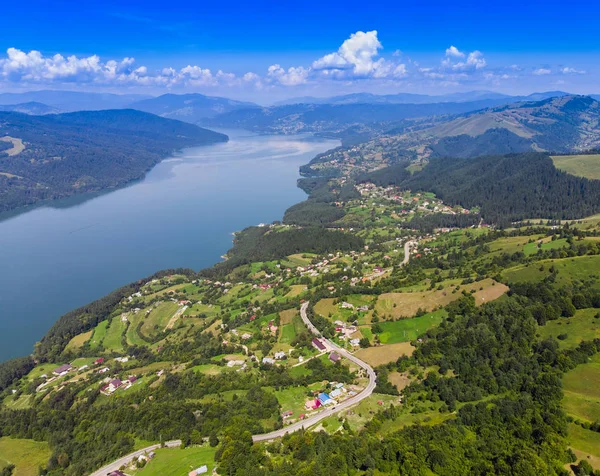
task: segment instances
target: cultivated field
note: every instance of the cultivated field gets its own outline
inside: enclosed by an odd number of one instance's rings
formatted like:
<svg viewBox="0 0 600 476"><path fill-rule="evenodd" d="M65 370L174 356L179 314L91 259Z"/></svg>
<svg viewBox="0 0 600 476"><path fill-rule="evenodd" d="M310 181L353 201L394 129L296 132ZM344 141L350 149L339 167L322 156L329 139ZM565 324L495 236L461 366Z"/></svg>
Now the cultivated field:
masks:
<svg viewBox="0 0 600 476"><path fill-rule="evenodd" d="M355 356L373 366L377 366L389 363L397 360L401 356L406 355L411 356L415 349L409 342L404 342L402 343L391 344L361 349L354 354Z"/></svg>
<svg viewBox="0 0 600 476"><path fill-rule="evenodd" d="M184 449L176 448L163 448L156 450L156 456L142 469L136 472L128 471L128 474L133 474L141 476L161 476L169 474L176 475L186 475L191 471L203 465L208 465L208 474L210 474L215 466L214 455L217 449L206 446L202 447L189 447Z"/></svg>
<svg viewBox="0 0 600 476"><path fill-rule="evenodd" d="M380 342L384 344L391 344L412 341L429 329L436 326L441 322L443 317L447 313L443 310L438 310L420 317L409 318L391 322L382 322L378 324L383 328L384 332L378 335Z"/></svg>
<svg viewBox="0 0 600 476"><path fill-rule="evenodd" d="M590 155L579 155L557 156L551 157L554 163L555 167L568 173L574 175L584 177L591 179L600 179L600 154L592 154Z"/></svg>
<svg viewBox="0 0 600 476"><path fill-rule="evenodd" d="M92 337L93 331L93 330L88 331L88 332L80 334L72 338L70 342L66 345L66 350L74 350L78 349L84 344Z"/></svg>
<svg viewBox="0 0 600 476"><path fill-rule="evenodd" d="M469 291L475 290L474 296L477 304L479 305L496 299L508 291L508 287L489 278L481 281L465 285L460 285L458 290L454 293L455 288L448 287L447 289L408 293L390 293L382 294L378 300L375 308L380 315L390 315L395 318L400 317L409 317L413 316L421 309L429 312L446 305L458 299L462 296L461 290Z"/></svg>
<svg viewBox="0 0 600 476"><path fill-rule="evenodd" d="M15 469L12 476L38 476L38 471L40 466L45 466L49 458L51 453L46 442L38 442L26 439L14 439L6 437L0 438L0 470L10 464L15 464Z"/></svg>

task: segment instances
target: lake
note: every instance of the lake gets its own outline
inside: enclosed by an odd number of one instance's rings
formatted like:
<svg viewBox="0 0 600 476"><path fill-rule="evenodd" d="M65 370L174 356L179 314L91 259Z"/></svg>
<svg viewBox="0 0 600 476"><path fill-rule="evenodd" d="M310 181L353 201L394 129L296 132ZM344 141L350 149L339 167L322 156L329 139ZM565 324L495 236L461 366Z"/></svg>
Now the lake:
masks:
<svg viewBox="0 0 600 476"><path fill-rule="evenodd" d="M303 136L261 136L243 131L221 131L231 136L228 143L186 149L163 161L150 171L144 179L124 188L95 196L72 197L16 214L0 216L0 247L3 255L0 270L0 361L30 353L34 344L62 314L103 296L118 287L166 268L186 267L198 270L216 263L232 244L232 233L248 226L281 219L286 208L304 199L305 195L296 185L298 168L316 155L339 145L339 141Z"/></svg>

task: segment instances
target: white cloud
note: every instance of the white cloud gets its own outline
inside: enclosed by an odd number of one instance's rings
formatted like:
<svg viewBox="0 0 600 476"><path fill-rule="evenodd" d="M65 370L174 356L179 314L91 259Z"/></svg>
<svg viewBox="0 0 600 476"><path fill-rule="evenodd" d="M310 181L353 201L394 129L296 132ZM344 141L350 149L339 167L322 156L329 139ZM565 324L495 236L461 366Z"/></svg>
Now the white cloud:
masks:
<svg viewBox="0 0 600 476"><path fill-rule="evenodd" d="M445 53L445 58L442 62L442 68L455 71L469 71L478 70L485 67L487 63L483 55L480 51L476 50L467 54L463 53L454 46L450 46Z"/></svg>
<svg viewBox="0 0 600 476"><path fill-rule="evenodd" d="M445 53L447 57L451 57L460 58L465 57L465 54L459 50L454 46L449 46L451 47L447 48Z"/></svg>
<svg viewBox="0 0 600 476"><path fill-rule="evenodd" d="M287 71L278 64L269 66L267 75L269 79L277 81L283 85L288 86L293 86L306 83L309 72L309 70L302 67L290 67Z"/></svg>
<svg viewBox="0 0 600 476"><path fill-rule="evenodd" d="M381 78L400 78L405 76L407 72L406 65L388 61L383 58L378 58L379 52L383 47L379 40L377 30L366 32L359 31L350 35L342 44L336 52L325 55L312 63L312 70L323 73L321 76L342 79ZM397 56L402 53L397 49L392 56Z"/></svg>
<svg viewBox="0 0 600 476"><path fill-rule="evenodd" d="M586 74L586 71L582 70L578 70L574 68L568 67L564 67L559 71L564 74L577 74L581 75Z"/></svg>
<svg viewBox="0 0 600 476"><path fill-rule="evenodd" d="M552 73L553 72L549 69L545 68L540 68L533 71L533 74L539 76L548 75Z"/></svg>

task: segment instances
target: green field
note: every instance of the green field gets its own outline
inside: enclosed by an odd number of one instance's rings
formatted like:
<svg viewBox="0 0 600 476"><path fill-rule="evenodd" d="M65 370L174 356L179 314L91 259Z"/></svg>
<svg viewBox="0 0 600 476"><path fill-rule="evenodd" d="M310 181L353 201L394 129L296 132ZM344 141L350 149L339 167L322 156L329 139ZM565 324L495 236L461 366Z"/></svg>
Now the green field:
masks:
<svg viewBox="0 0 600 476"><path fill-rule="evenodd" d="M502 274L505 279L509 282L534 282L541 281L550 274L550 269L553 265L558 272L557 281L557 285L570 284L575 281L580 281L592 278L597 279L600 275L600 255L593 255L551 260L543 260L524 266L520 266L506 270ZM600 288L600 281L598 281L599 286Z"/></svg>
<svg viewBox="0 0 600 476"><path fill-rule="evenodd" d="M97 325L93 331L92 336L90 340L90 348L95 348L101 345L107 332L108 325L108 321L106 320L101 322Z"/></svg>
<svg viewBox="0 0 600 476"><path fill-rule="evenodd" d="M563 248L567 246L567 240L563 238L564 239L550 240L546 240L541 243L541 246L538 246L538 242L527 243L523 248L523 251L527 256L535 254L540 250L544 250L559 249Z"/></svg>
<svg viewBox="0 0 600 476"><path fill-rule="evenodd" d="M568 437L567 437L570 447L572 448L579 460L582 459L587 459L593 467L597 468L600 467L600 433L585 429L578 425L571 422L568 426Z"/></svg>
<svg viewBox="0 0 600 476"><path fill-rule="evenodd" d="M578 366L564 375L563 380L564 393L563 406L568 415L589 422L600 421L600 354L597 354L591 358L589 363L583 364Z"/></svg>
<svg viewBox="0 0 600 476"><path fill-rule="evenodd" d="M142 333L147 336L154 335L164 330L172 316L174 315L178 308L178 304L171 301L165 301L151 311L149 315L145 318L141 328Z"/></svg>
<svg viewBox="0 0 600 476"><path fill-rule="evenodd" d="M379 323L385 332L379 334L379 341L384 344L389 344L412 341L429 329L438 325L446 314L446 310L439 310L427 314L423 316L407 319L403 319L392 322L385 322Z"/></svg>
<svg viewBox="0 0 600 476"><path fill-rule="evenodd" d="M123 352L122 340L121 339L126 329L127 323L121 320L120 316L115 316L112 320L106 332L106 334L103 340L103 344L104 348L109 351Z"/></svg>
<svg viewBox="0 0 600 476"><path fill-rule="evenodd" d="M301 332L306 329L299 315L295 315L292 319L291 323L283 325L281 329L280 337L279 342L283 344L290 344L296 337Z"/></svg>
<svg viewBox="0 0 600 476"><path fill-rule="evenodd" d="M590 154L588 155L578 155L556 156L551 157L554 163L555 167L570 174L591 179L600 179L600 155L596 154Z"/></svg>
<svg viewBox="0 0 600 476"><path fill-rule="evenodd" d="M66 346L65 350L77 350L90 339L93 333L93 329L89 331L78 335L72 338L70 342Z"/></svg>
<svg viewBox="0 0 600 476"><path fill-rule="evenodd" d="M600 320L593 317L600 312L600 309L589 308L576 311L575 315L569 318L561 318L547 322L544 326L540 326L538 331L542 339L549 337L557 338L559 335L568 336L564 339L559 339L558 342L561 349L576 347L582 340L591 340L595 338L600 338Z"/></svg>
<svg viewBox="0 0 600 476"><path fill-rule="evenodd" d="M0 469L5 467L10 464L15 464L15 469L12 476L38 476L38 471L40 466L45 466L51 454L47 442L41 442L25 439L14 439L3 436L0 440Z"/></svg>
<svg viewBox="0 0 600 476"><path fill-rule="evenodd" d="M214 456L217 449L206 446L201 447L191 447L183 449L177 448L163 448L155 450L156 456L146 466L135 474L141 476L162 476L166 475L181 476L185 476L191 471L203 465L208 465L208 474L211 474L212 470L215 467Z"/></svg>

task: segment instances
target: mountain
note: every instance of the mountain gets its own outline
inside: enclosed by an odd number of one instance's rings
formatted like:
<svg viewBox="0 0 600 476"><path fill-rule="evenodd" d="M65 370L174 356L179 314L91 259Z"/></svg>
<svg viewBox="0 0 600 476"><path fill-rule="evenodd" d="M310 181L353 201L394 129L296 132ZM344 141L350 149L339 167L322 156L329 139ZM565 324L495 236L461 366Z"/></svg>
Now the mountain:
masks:
<svg viewBox="0 0 600 476"><path fill-rule="evenodd" d="M146 171L177 149L185 147L228 141L227 136L186 123L165 118L139 111L126 110L88 111L40 116L34 116L13 112L0 112L0 211L7 210L45 200L65 197L76 193L96 191L121 185L144 176Z"/></svg>
<svg viewBox="0 0 600 476"><path fill-rule="evenodd" d="M486 90L481 90L459 93L451 93L443 95L431 95L404 93L383 95L379 95L367 93L359 93L329 97L321 98L317 98L308 96L288 99L274 104L276 106L298 104L357 104L361 103L380 104L427 104L453 102L457 103L489 100L511 102L517 102L527 100L541 100L553 97L568 95L569 93L558 91L553 91L538 93L534 93L528 96L513 96Z"/></svg>
<svg viewBox="0 0 600 476"><path fill-rule="evenodd" d="M540 101L526 102L493 108L466 114L420 131L406 134L404 138L415 143L428 144L435 155L465 157L465 150L470 150L469 156L530 150L560 152L583 151L600 147L600 103L591 96L571 96L554 97ZM486 148L493 142L492 149ZM506 131L500 134L499 130Z"/></svg>
<svg viewBox="0 0 600 476"><path fill-rule="evenodd" d="M488 99L472 102L445 102L425 104L356 103L342 104L298 104L261 108L241 109L222 114L203 121L204 124L223 127L233 127L271 133L297 133L304 132L337 133L356 126L375 132L385 130L391 124L405 119L463 113L478 110L505 103L504 99Z"/></svg>
<svg viewBox="0 0 600 476"><path fill-rule="evenodd" d="M21 93L4 93L0 94L0 105L12 105L31 102L38 102L57 109L63 112L69 112L83 110L94 110L117 109L124 108L133 102L148 98L151 96L135 94L126 94L122 95L107 93L79 92L71 91L41 90Z"/></svg>
<svg viewBox="0 0 600 476"><path fill-rule="evenodd" d="M254 103L238 101L220 97L214 97L197 94L184 94L180 95L172 94L166 94L155 98L151 98L135 102L130 105L131 108L169 118L177 119L187 122L196 123L206 118L211 118L218 115L241 109L255 108L259 107Z"/></svg>
<svg viewBox="0 0 600 476"><path fill-rule="evenodd" d="M17 104L5 105L0 105L0 111L9 112L18 112L31 115L38 115L53 114L61 112L56 108L34 101L29 102Z"/></svg>

